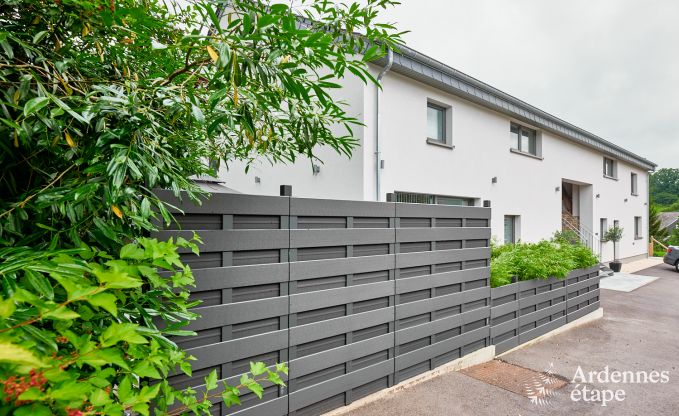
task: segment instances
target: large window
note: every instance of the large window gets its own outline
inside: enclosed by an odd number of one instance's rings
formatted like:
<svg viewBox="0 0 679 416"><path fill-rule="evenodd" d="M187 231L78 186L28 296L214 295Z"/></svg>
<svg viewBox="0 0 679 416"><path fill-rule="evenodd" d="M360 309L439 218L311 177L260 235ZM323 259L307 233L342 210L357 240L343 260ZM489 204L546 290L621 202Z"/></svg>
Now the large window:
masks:
<svg viewBox="0 0 679 416"><path fill-rule="evenodd" d="M511 122L510 132L511 140L511 148L520 152L537 156L538 152L537 145L537 131Z"/></svg>
<svg viewBox="0 0 679 416"><path fill-rule="evenodd" d="M603 173L605 177L612 178L614 179L617 178L616 165L615 161L612 159L605 157L604 156L603 163Z"/></svg>
<svg viewBox="0 0 679 416"><path fill-rule="evenodd" d="M446 108L432 103L428 102L427 107L427 136L430 140L442 143L446 143L447 139L446 135L447 131L446 120Z"/></svg>
<svg viewBox="0 0 679 416"><path fill-rule="evenodd" d="M631 194L635 196L638 195L638 187L637 174L635 173L631 173Z"/></svg>
<svg viewBox="0 0 679 416"><path fill-rule="evenodd" d="M642 217L638 216L637 216L635 217L634 218L634 225L635 239L639 239L643 238L642 225Z"/></svg>

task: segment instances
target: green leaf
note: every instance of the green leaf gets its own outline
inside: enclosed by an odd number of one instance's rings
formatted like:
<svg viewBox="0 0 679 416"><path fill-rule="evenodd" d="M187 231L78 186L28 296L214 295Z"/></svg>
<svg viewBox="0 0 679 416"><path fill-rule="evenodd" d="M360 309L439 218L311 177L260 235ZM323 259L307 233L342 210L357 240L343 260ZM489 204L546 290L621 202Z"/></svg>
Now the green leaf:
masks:
<svg viewBox="0 0 679 416"><path fill-rule="evenodd" d="M246 387L251 391L260 399L262 399L263 393L263 388L259 383L254 382L250 383L249 383Z"/></svg>
<svg viewBox="0 0 679 416"><path fill-rule="evenodd" d="M141 260L145 258L145 253L143 248L140 248L137 244L131 243L122 247L120 251L120 256L122 259L126 259Z"/></svg>
<svg viewBox="0 0 679 416"><path fill-rule="evenodd" d="M284 363L277 363L275 367L275 371L279 373L281 372L287 375L288 375L288 368L286 364Z"/></svg>
<svg viewBox="0 0 679 416"><path fill-rule="evenodd" d="M143 283L141 279L131 276L127 273L117 270L94 270L94 273L98 280L108 288L123 289L133 288L141 286Z"/></svg>
<svg viewBox="0 0 679 416"><path fill-rule="evenodd" d="M109 364L113 364L124 369L128 370L129 366L123 357L122 350L115 348L104 348L93 352L83 357L82 362L89 364L95 367L103 366Z"/></svg>
<svg viewBox="0 0 679 416"><path fill-rule="evenodd" d="M85 299L94 306L100 307L104 309L113 315L117 317L117 304L116 306L117 299L115 295L108 293L99 293Z"/></svg>
<svg viewBox="0 0 679 416"><path fill-rule="evenodd" d="M10 317L14 312L16 308L13 298L5 299L0 298L0 318L5 319Z"/></svg>
<svg viewBox="0 0 679 416"><path fill-rule="evenodd" d="M109 394L103 389L95 389L90 395L90 402L95 406L102 406L112 401Z"/></svg>
<svg viewBox="0 0 679 416"><path fill-rule="evenodd" d="M54 297L53 287L45 276L41 273L26 269L25 272L26 278L28 282L35 290L35 291L49 299L52 300Z"/></svg>
<svg viewBox="0 0 679 416"><path fill-rule="evenodd" d="M24 104L23 112L24 118L38 111L44 107L49 103L49 99L46 97L35 97Z"/></svg>
<svg viewBox="0 0 679 416"><path fill-rule="evenodd" d="M141 377L160 379L162 378L161 374L158 371L152 364L146 361L143 361L133 367L132 372L137 375Z"/></svg>
<svg viewBox="0 0 679 416"><path fill-rule="evenodd" d="M157 397L160 390L161 385L162 384L158 383L152 386L144 386L139 393L138 400L145 402L150 401Z"/></svg>
<svg viewBox="0 0 679 416"><path fill-rule="evenodd" d="M102 334L99 339L103 347L108 347L114 345L119 342L122 341L132 344L144 344L148 342L144 337L137 332L138 325L129 323L113 323Z"/></svg>
<svg viewBox="0 0 679 416"><path fill-rule="evenodd" d="M285 383L281 378L278 373L269 370L267 379L272 383L281 386L285 386Z"/></svg>
<svg viewBox="0 0 679 416"><path fill-rule="evenodd" d="M118 397L121 403L126 404L132 402L133 398L132 384L129 376L125 376L118 386L118 392L117 390Z"/></svg>
<svg viewBox="0 0 679 416"><path fill-rule="evenodd" d="M265 363L261 362L250 362L250 371L254 376L258 376L267 372L267 367Z"/></svg>
<svg viewBox="0 0 679 416"><path fill-rule="evenodd" d="M18 398L19 400L24 401L40 401L45 395L46 394L37 388L33 387L27 390L21 394Z"/></svg>
<svg viewBox="0 0 679 416"><path fill-rule="evenodd" d="M74 311L70 310L67 306L61 306L56 309L42 315L45 318L57 320L72 320L81 316Z"/></svg>
<svg viewBox="0 0 679 416"><path fill-rule="evenodd" d="M139 414L143 416L149 416L149 405L146 403L138 403L133 406L132 405L132 410Z"/></svg>
<svg viewBox="0 0 679 416"><path fill-rule="evenodd" d="M23 406L13 411L13 416L52 416L53 414L51 410L48 407L41 404L34 403L29 405Z"/></svg>
<svg viewBox="0 0 679 416"><path fill-rule="evenodd" d="M205 378L206 389L209 391L217 388L217 374L216 370L212 370Z"/></svg>
<svg viewBox="0 0 679 416"><path fill-rule="evenodd" d="M225 389L222 394L222 398L227 408L229 408L234 405L240 405L241 401L239 395L239 390L235 387L229 386L225 384Z"/></svg>
<svg viewBox="0 0 679 416"><path fill-rule="evenodd" d="M190 363L186 361L182 361L180 364L180 368L182 372L190 377L192 374L192 369Z"/></svg>
<svg viewBox="0 0 679 416"><path fill-rule="evenodd" d="M77 401L84 400L92 389L91 384L75 381L67 381L55 389L52 389L49 393L49 397L55 400L64 401Z"/></svg>

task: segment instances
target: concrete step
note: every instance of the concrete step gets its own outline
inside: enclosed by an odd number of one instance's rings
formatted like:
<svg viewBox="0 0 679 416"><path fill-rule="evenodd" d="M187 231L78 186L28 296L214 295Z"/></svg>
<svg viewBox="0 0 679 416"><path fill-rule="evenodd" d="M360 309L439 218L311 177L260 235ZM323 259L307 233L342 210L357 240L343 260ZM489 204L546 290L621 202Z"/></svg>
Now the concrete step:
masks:
<svg viewBox="0 0 679 416"><path fill-rule="evenodd" d="M605 263L601 263L599 264L600 268L600 277L603 278L611 276L614 274L613 270L608 267Z"/></svg>

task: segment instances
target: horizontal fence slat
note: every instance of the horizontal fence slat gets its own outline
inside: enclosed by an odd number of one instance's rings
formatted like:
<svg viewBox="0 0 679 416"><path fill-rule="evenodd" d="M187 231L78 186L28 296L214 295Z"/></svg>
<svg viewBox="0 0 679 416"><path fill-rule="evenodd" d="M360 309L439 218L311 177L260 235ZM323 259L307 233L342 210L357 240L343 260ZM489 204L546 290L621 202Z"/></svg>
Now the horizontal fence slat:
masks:
<svg viewBox="0 0 679 416"><path fill-rule="evenodd" d="M396 259L396 268L402 268L413 267L426 265L464 261L468 260L485 259L490 259L490 248L469 248L467 249L458 249L434 251L409 253L403 253L398 255Z"/></svg>

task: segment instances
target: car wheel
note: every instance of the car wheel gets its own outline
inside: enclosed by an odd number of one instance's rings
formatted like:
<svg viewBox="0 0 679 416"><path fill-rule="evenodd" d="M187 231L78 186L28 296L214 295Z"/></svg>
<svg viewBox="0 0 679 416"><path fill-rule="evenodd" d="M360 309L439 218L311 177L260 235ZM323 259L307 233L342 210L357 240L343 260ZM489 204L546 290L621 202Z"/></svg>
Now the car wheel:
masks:
<svg viewBox="0 0 679 416"><path fill-rule="evenodd" d="M675 271L679 273L679 261L678 259L675 263Z"/></svg>

